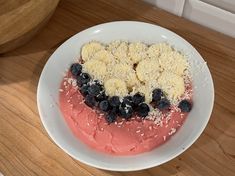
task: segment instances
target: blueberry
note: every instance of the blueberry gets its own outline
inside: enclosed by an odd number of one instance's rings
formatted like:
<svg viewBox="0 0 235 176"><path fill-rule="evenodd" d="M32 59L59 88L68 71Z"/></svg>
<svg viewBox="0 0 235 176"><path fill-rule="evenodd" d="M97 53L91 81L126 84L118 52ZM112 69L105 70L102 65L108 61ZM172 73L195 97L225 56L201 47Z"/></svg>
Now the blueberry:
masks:
<svg viewBox="0 0 235 176"><path fill-rule="evenodd" d="M81 74L82 70L82 65L79 64L79 63L75 63L71 65L70 70L73 76L77 76Z"/></svg>
<svg viewBox="0 0 235 176"><path fill-rule="evenodd" d="M115 113L117 114L115 115L119 115L119 106L117 107L111 107L111 111Z"/></svg>
<svg viewBox="0 0 235 176"><path fill-rule="evenodd" d="M80 85L80 88L83 84L87 84L90 80L91 79L89 74L85 73L81 73L77 78L77 83L79 87Z"/></svg>
<svg viewBox="0 0 235 176"><path fill-rule="evenodd" d="M160 101L162 96L163 96L163 93L161 89L154 89L152 93L152 100L156 102Z"/></svg>
<svg viewBox="0 0 235 176"><path fill-rule="evenodd" d="M119 112L120 116L126 118L124 119L128 119L132 116L133 112L133 108L131 106L127 105L125 106L121 105L119 108Z"/></svg>
<svg viewBox="0 0 235 176"><path fill-rule="evenodd" d="M113 107L117 107L121 104L120 100L118 96L114 96L110 98L109 101L110 105Z"/></svg>
<svg viewBox="0 0 235 176"><path fill-rule="evenodd" d="M192 106L190 102L186 100L182 100L179 104L178 106L181 110L183 112L190 112L192 108Z"/></svg>
<svg viewBox="0 0 235 176"><path fill-rule="evenodd" d="M100 102L99 105L100 110L105 111L103 112L107 112L109 109L109 102L106 100L104 100Z"/></svg>
<svg viewBox="0 0 235 176"><path fill-rule="evenodd" d="M141 117L146 117L148 114L150 110L149 106L145 103L143 103L139 104L139 106L137 108L137 115Z"/></svg>
<svg viewBox="0 0 235 176"><path fill-rule="evenodd" d="M103 90L102 92L101 92L96 96L96 100L99 102L104 101L102 100L107 100L108 98L108 97Z"/></svg>
<svg viewBox="0 0 235 176"><path fill-rule="evenodd" d="M101 89L100 86L96 85L97 84L92 84L88 89L88 94L93 95L91 96L96 96L100 93Z"/></svg>
<svg viewBox="0 0 235 176"><path fill-rule="evenodd" d="M96 101L94 96L90 95L88 95L85 97L85 101L86 105L89 105L87 106L92 107L96 105Z"/></svg>
<svg viewBox="0 0 235 176"><path fill-rule="evenodd" d="M140 94L141 93L136 93L133 97L132 99L135 106L137 106L141 103L145 101L145 99L144 95Z"/></svg>
<svg viewBox="0 0 235 176"><path fill-rule="evenodd" d="M105 118L106 120L109 124L115 122L117 118L117 116L116 112L112 111L110 111L106 116Z"/></svg>
<svg viewBox="0 0 235 176"><path fill-rule="evenodd" d="M80 91L83 96L85 96L89 93L88 92L89 85L84 84L81 88Z"/></svg>
<svg viewBox="0 0 235 176"><path fill-rule="evenodd" d="M133 106L133 101L131 96L125 96L123 99L123 104L131 106Z"/></svg>
<svg viewBox="0 0 235 176"><path fill-rule="evenodd" d="M157 108L160 110L165 110L169 108L170 107L170 103L168 99L164 98L162 98L157 104Z"/></svg>
<svg viewBox="0 0 235 176"><path fill-rule="evenodd" d="M94 79L93 84L95 84L101 87L102 89L103 87L103 86L100 82L99 80L95 80Z"/></svg>

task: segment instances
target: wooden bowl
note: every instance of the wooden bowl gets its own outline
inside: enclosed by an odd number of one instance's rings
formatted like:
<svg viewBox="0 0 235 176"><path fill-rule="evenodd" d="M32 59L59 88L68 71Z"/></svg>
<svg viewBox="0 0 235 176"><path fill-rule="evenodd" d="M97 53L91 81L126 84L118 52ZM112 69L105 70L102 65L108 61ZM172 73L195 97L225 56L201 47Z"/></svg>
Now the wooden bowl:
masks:
<svg viewBox="0 0 235 176"><path fill-rule="evenodd" d="M11 50L17 47L22 45L31 39L36 33L49 19L53 13L59 1L60 0L0 0L0 54Z"/></svg>

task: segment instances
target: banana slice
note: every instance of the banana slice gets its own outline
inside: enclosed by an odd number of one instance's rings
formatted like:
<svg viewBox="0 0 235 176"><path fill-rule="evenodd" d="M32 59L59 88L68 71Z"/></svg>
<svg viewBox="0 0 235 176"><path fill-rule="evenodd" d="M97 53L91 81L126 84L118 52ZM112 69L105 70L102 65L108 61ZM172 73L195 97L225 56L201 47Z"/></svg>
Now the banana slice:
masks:
<svg viewBox="0 0 235 176"><path fill-rule="evenodd" d="M118 49L118 46L123 42L120 40L115 40L111 42L110 42L107 47L107 50L113 53L116 49L117 47Z"/></svg>
<svg viewBox="0 0 235 176"><path fill-rule="evenodd" d="M120 63L122 64L116 64L113 68L112 67L111 74L113 78L117 78L122 80L126 82L127 87L129 87L129 88L134 86L134 85L138 84L139 81L138 80L136 76L135 70L129 65L125 64L124 64Z"/></svg>
<svg viewBox="0 0 235 176"><path fill-rule="evenodd" d="M82 58L85 62L91 59L95 53L99 51L100 50L104 49L104 46L100 45L102 44L98 42L93 41L95 42L92 42L85 44L82 48L81 54Z"/></svg>
<svg viewBox="0 0 235 176"><path fill-rule="evenodd" d="M184 92L185 90L184 82L183 78L173 73L166 71L164 71L161 75L158 80L159 87L165 92L169 100L173 102L176 102Z"/></svg>
<svg viewBox="0 0 235 176"><path fill-rule="evenodd" d="M149 47L147 52L149 57L152 59L156 59L157 58L163 53L165 53L173 51L172 47L166 43L157 43L159 44L154 44Z"/></svg>
<svg viewBox="0 0 235 176"><path fill-rule="evenodd" d="M186 59L183 55L178 52L174 51L170 52L164 53L159 57L159 62L161 67L165 70L167 70L176 74L180 76L182 76L187 69L188 67L188 63Z"/></svg>
<svg viewBox="0 0 235 176"><path fill-rule="evenodd" d="M127 87L125 82L120 79L112 78L105 81L104 86L106 94L110 96L120 96L122 97L128 94L128 92Z"/></svg>
<svg viewBox="0 0 235 176"><path fill-rule="evenodd" d="M106 64L110 64L110 63L114 62L114 58L112 54L109 52L103 49L104 50L101 50L95 53L92 58L93 59L103 62Z"/></svg>
<svg viewBox="0 0 235 176"><path fill-rule="evenodd" d="M100 81L105 81L107 76L107 71L106 71L107 69L105 63L102 62L97 60L90 60L86 62L83 65L84 71L88 73L95 79L102 80Z"/></svg>
<svg viewBox="0 0 235 176"><path fill-rule="evenodd" d="M146 83L151 82L155 82L158 78L160 75L161 69L158 61L156 60L146 59L139 62L139 63L136 68L136 73L139 80Z"/></svg>
<svg viewBox="0 0 235 176"><path fill-rule="evenodd" d="M133 43L132 42L129 46L129 55L130 59L134 64L137 63L142 60L146 58L147 56L147 45L143 43L137 42Z"/></svg>
<svg viewBox="0 0 235 176"><path fill-rule="evenodd" d="M112 42L108 45L107 50L111 52L115 58L119 63L124 63L131 64L131 62L129 58L128 57L128 43L123 41L117 40L119 41L116 41Z"/></svg>

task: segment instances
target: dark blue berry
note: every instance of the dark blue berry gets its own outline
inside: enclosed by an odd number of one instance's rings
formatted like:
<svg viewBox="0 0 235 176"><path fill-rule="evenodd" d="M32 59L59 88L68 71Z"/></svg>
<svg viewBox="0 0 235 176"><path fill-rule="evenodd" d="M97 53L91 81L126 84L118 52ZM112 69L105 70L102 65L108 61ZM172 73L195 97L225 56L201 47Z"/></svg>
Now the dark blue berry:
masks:
<svg viewBox="0 0 235 176"><path fill-rule="evenodd" d="M119 115L119 107L111 107L112 109L110 110L118 115Z"/></svg>
<svg viewBox="0 0 235 176"><path fill-rule="evenodd" d="M156 102L160 101L163 95L163 93L161 89L154 89L152 93L152 99L155 103Z"/></svg>
<svg viewBox="0 0 235 176"><path fill-rule="evenodd" d="M123 104L131 106L133 106L133 101L131 96L125 96L123 99Z"/></svg>
<svg viewBox="0 0 235 176"><path fill-rule="evenodd" d="M137 106L141 103L145 101L145 99L144 95L140 94L141 93L136 93L133 97L132 99L135 106Z"/></svg>
<svg viewBox="0 0 235 176"><path fill-rule="evenodd" d="M77 78L77 83L80 88L83 84L87 84L90 80L91 79L89 74L85 73L81 73Z"/></svg>
<svg viewBox="0 0 235 176"><path fill-rule="evenodd" d="M178 106L181 110L183 112L190 112L192 108L192 106L190 102L186 100L182 100L179 104Z"/></svg>
<svg viewBox="0 0 235 176"><path fill-rule="evenodd" d="M84 84L81 88L80 91L83 96L85 96L89 93L88 92L89 85Z"/></svg>
<svg viewBox="0 0 235 176"><path fill-rule="evenodd" d="M88 95L85 97L85 101L86 105L89 105L87 106L92 107L96 105L96 101L94 96L90 95Z"/></svg>
<svg viewBox="0 0 235 176"><path fill-rule="evenodd" d="M73 76L77 76L81 74L82 70L82 65L79 64L79 63L75 63L71 65L70 70Z"/></svg>
<svg viewBox="0 0 235 176"><path fill-rule="evenodd" d="M132 116L133 112L133 108L131 106L127 105L123 106L123 103L119 108L119 112L120 116L126 118L124 119L128 119Z"/></svg>
<svg viewBox="0 0 235 176"><path fill-rule="evenodd" d="M157 108L160 110L165 110L169 108L170 107L170 103L168 99L164 98L162 98L157 104Z"/></svg>
<svg viewBox="0 0 235 176"><path fill-rule="evenodd" d="M118 96L114 96L110 98L109 101L110 105L113 107L117 107L121 104L120 100Z"/></svg>
<svg viewBox="0 0 235 176"><path fill-rule="evenodd" d="M110 111L106 116L105 118L106 120L109 124L115 122L117 118L117 116L116 112L112 111Z"/></svg>
<svg viewBox="0 0 235 176"><path fill-rule="evenodd" d="M103 87L103 86L100 82L99 80L95 80L94 79L93 84L95 84L101 87L102 89Z"/></svg>
<svg viewBox="0 0 235 176"><path fill-rule="evenodd" d="M104 100L107 100L108 98L108 97L103 90L102 92L101 92L96 96L96 100L100 102Z"/></svg>
<svg viewBox="0 0 235 176"><path fill-rule="evenodd" d="M148 114L150 110L149 106L145 103L142 103L138 105L137 110L137 115L141 117L146 117Z"/></svg>
<svg viewBox="0 0 235 176"><path fill-rule="evenodd" d="M110 106L108 101L106 100L104 100L100 102L99 105L100 110L105 111L103 112L107 112L109 110Z"/></svg>
<svg viewBox="0 0 235 176"><path fill-rule="evenodd" d="M90 85L90 87L88 89L88 94L95 96L96 96L100 93L101 89L101 87L99 85L94 84Z"/></svg>

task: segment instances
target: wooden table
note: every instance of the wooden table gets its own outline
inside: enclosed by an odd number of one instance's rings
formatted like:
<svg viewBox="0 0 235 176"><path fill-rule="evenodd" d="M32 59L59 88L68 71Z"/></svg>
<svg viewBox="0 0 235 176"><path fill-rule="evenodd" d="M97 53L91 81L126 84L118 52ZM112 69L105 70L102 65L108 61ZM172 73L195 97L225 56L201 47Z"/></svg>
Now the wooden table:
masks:
<svg viewBox="0 0 235 176"><path fill-rule="evenodd" d="M42 176L46 175L57 176L61 175L66 176L84 175L111 176L127 175L140 176L154 175L159 176L194 176L198 175L209 176L235 176L235 39L216 32L173 15L137 0L111 0L107 1L103 0L62 0L59 5L54 15L46 27L30 42L24 46L14 51L1 55L0 62L0 171L6 176L21 176L35 175ZM94 25L115 20L135 20L148 22L160 25L173 31L180 35L190 42L201 54L207 62L212 74L214 80L216 97L214 108L209 124L199 139L185 152L178 157L160 166L145 170L134 172L113 172L100 170L81 163L73 159L60 149L53 142L48 136L40 121L36 104L36 90L39 77L44 65L49 57L56 48L68 38L80 31Z"/></svg>

